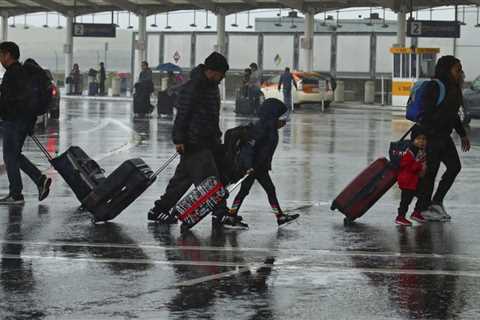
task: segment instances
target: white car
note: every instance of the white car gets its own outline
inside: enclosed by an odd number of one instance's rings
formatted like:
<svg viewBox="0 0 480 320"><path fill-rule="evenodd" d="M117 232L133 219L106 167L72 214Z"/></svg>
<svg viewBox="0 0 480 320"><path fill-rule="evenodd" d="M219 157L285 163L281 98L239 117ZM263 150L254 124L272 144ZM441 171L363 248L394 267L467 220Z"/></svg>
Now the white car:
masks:
<svg viewBox="0 0 480 320"><path fill-rule="evenodd" d="M335 80L328 74L324 74L316 72L303 72L293 71L292 75L297 84L298 89L294 88L292 83L292 96L294 107L297 107L302 104L309 103L321 104L323 101L326 108L334 98L334 92ZM278 91L278 83L280 79L280 75L277 75L264 82L261 89L265 99L272 98L276 98L283 101L283 95L282 90Z"/></svg>

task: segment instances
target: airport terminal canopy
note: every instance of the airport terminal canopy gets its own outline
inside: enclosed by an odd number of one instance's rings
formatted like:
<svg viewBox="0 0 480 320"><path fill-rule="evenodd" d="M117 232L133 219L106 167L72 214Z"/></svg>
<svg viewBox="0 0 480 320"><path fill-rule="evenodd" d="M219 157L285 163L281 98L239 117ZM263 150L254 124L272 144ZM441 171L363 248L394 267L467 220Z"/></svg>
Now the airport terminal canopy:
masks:
<svg viewBox="0 0 480 320"><path fill-rule="evenodd" d="M49 11L58 12L67 16L75 16L100 12L123 10L132 12L139 15L151 15L163 12L183 10L203 9L222 14L230 14L243 11L270 8L289 8L298 10L302 12L316 13L354 7L385 7L397 12L413 9L452 5L480 5L480 0L460 1L432 0L333 0L0 0L0 11L11 16L29 13Z"/></svg>

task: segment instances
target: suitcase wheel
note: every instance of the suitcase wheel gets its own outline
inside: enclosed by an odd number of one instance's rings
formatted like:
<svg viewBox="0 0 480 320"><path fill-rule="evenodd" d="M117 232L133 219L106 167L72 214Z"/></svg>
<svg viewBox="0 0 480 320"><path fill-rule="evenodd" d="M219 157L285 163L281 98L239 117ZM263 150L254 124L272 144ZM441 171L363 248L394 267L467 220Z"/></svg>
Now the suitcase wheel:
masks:
<svg viewBox="0 0 480 320"><path fill-rule="evenodd" d="M331 205L330 210L335 211L337 208L336 203L334 200Z"/></svg>
<svg viewBox="0 0 480 320"><path fill-rule="evenodd" d="M354 222L356 220L349 217L345 217L344 220L344 225L347 226L352 225Z"/></svg>
<svg viewBox="0 0 480 320"><path fill-rule="evenodd" d="M182 234L188 232L190 228L184 223L182 223L180 229L180 230Z"/></svg>

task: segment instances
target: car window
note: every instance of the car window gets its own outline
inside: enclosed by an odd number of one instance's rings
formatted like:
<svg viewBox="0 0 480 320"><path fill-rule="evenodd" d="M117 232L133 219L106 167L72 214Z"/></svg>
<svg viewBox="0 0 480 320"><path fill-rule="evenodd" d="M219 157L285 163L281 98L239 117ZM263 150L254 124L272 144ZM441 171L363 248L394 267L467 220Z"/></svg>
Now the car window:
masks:
<svg viewBox="0 0 480 320"><path fill-rule="evenodd" d="M472 89L476 91L480 91L480 77L479 77L473 81L472 84Z"/></svg>

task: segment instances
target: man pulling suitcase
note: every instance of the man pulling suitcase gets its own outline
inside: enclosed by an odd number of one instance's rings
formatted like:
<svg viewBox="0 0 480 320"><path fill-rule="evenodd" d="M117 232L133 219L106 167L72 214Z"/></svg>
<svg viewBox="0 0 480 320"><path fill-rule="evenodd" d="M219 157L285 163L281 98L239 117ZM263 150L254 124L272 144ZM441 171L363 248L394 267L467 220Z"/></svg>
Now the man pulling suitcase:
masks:
<svg viewBox="0 0 480 320"><path fill-rule="evenodd" d="M3 156L9 182L9 194L0 200L0 205L23 205L25 202L22 192L23 187L20 169L26 173L34 182L37 185L39 193L39 201L44 200L48 196L51 183L51 179L45 175L27 158L22 153L22 149L26 138L32 131L36 122L36 114L34 106L31 105L34 100L32 97L31 82L26 72L23 67L18 61L20 57L20 51L18 45L13 42L2 42L0 45L0 62L6 70L2 82L0 89L0 115L3 120Z"/></svg>
<svg viewBox="0 0 480 320"><path fill-rule="evenodd" d="M148 219L162 223L168 224L177 222L177 217L169 213L172 208L193 184L198 185L207 177L216 177L222 181L222 164L225 154L221 144L221 132L219 127L220 97L218 85L222 81L229 66L225 57L215 51L201 64L194 69L191 74L191 80L185 84L179 94L177 113L172 134L177 152L181 154L181 159L172 178L167 186L165 194L156 202L154 207L148 213ZM212 222L213 227L221 226L221 218L226 214L226 206L224 200L215 210Z"/></svg>

